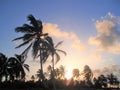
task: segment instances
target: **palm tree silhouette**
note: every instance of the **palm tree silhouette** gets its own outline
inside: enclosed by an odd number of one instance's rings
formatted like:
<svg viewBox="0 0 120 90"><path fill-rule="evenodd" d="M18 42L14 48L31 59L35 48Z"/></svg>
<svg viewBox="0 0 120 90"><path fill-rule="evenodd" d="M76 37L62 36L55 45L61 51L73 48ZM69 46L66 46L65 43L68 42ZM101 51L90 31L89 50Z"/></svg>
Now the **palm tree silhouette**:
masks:
<svg viewBox="0 0 120 90"><path fill-rule="evenodd" d="M58 42L54 47L54 44L52 40L51 39L51 43L50 43L52 47L51 47L50 51L51 49L50 53L52 56L52 68L53 68L51 73L51 77L53 82L53 86L55 90L56 89L55 82L54 78L55 80L55 72L54 65L60 60L60 56L59 56L58 52L61 52L66 55L66 52L62 50L56 48L61 44L62 44L63 41ZM56 58L56 63L55 60L55 56Z"/></svg>
<svg viewBox="0 0 120 90"><path fill-rule="evenodd" d="M7 77L6 66L7 59L6 55L5 55L2 53L0 53L0 82L1 82L3 77L5 76L6 81L7 79Z"/></svg>
<svg viewBox="0 0 120 90"><path fill-rule="evenodd" d="M73 69L72 74L73 74L73 78L76 80L80 79L79 78L79 74L80 75L79 69Z"/></svg>
<svg viewBox="0 0 120 90"><path fill-rule="evenodd" d="M41 79L42 77L42 81L44 79L43 72L43 66L42 64L46 61L48 57L48 53L50 48L50 45L52 38L48 36L48 33L43 33L42 29L43 31L43 27L42 22L41 20L36 20L33 15L29 15L28 18L29 22L30 20L30 25L26 24L22 25L24 26L18 27L14 30L17 32L21 32L25 34L21 37L16 38L12 41L19 40L23 40L23 43L16 47L17 48L18 48L25 45L29 44L29 45L24 51L24 53L28 52L31 47L32 47L32 55L35 60L36 56L37 58L39 54L40 58L40 66L42 75Z"/></svg>
<svg viewBox="0 0 120 90"><path fill-rule="evenodd" d="M52 57L52 62L53 72L54 70L54 66L60 59L60 54L59 56L58 52L64 53L62 54L66 55L66 52L62 50L58 49L58 46L62 44L64 42L62 41L58 42L54 47L54 44L51 45L52 47L51 51L52 49L51 53ZM56 62L54 61L56 60ZM56 59L55 58L56 56Z"/></svg>
<svg viewBox="0 0 120 90"><path fill-rule="evenodd" d="M29 65L22 63L20 58L18 58L19 54L18 57L16 54L16 57L10 57L7 62L7 71L10 78L10 81L14 82L12 81L17 80L25 80L26 72L25 74L25 69L24 68L26 68L26 70L30 71L29 70Z"/></svg>
<svg viewBox="0 0 120 90"><path fill-rule="evenodd" d="M84 69L82 74L84 75L85 81L88 86L91 86L92 84L91 80L92 80L93 75L92 71L88 65L86 65L85 64Z"/></svg>
<svg viewBox="0 0 120 90"><path fill-rule="evenodd" d="M29 65L24 63L24 61L25 61L23 56L21 55L15 54L16 61L18 62L17 65L16 71L17 70L19 70L18 75L20 75L20 79L23 79L24 80L26 75L25 70L26 68L27 71L31 71L29 69Z"/></svg>

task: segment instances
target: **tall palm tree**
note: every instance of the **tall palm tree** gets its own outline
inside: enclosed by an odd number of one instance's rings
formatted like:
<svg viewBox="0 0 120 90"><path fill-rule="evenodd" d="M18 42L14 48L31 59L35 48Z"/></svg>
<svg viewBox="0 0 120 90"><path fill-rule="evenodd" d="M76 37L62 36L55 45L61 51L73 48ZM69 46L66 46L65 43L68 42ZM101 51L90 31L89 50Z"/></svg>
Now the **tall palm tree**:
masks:
<svg viewBox="0 0 120 90"><path fill-rule="evenodd" d="M33 15L29 15L28 18L29 22L30 20L30 25L26 24L22 24L24 25L20 27L18 27L14 30L17 32L25 33L24 34L22 37L19 37L13 40L13 41L18 40L23 40L23 43L16 47L17 48L18 48L25 45L29 44L27 48L25 49L24 53L28 52L31 47L32 47L32 53L34 60L39 54L40 56L40 66L42 73L42 79L44 79L43 72L43 66L42 64L47 60L48 54L50 47L50 45L52 38L48 36L48 33L43 33L43 28L42 21L40 20L36 20Z"/></svg>

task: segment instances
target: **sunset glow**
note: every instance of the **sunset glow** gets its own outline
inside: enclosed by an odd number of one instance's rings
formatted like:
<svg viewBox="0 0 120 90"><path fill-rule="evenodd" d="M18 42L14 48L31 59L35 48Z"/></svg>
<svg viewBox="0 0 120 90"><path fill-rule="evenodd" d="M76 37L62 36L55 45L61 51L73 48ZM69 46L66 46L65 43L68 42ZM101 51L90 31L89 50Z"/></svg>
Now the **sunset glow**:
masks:
<svg viewBox="0 0 120 90"><path fill-rule="evenodd" d="M68 80L72 78L72 71L70 70L68 70L65 75L65 78Z"/></svg>
<svg viewBox="0 0 120 90"><path fill-rule="evenodd" d="M25 50L27 46L26 44L24 43L26 46L20 47L19 49L15 49L15 47L21 44L23 40L13 42L11 41L15 38L24 36L24 33L16 33L14 28L22 26L24 24L31 24L28 19L27 17L30 13L31 14L37 19L42 21L43 29L42 33L48 33L48 37L49 35L53 40L55 46L58 42L63 41L63 42L57 49L63 50L68 54L64 55L62 52L58 52L60 59L58 63L54 65L55 69L62 65L63 66L65 67L65 78L69 80L72 76L72 70L75 69L79 69L80 73L83 71L85 65L89 65L94 75L95 76L99 76L99 74L107 74L112 73L110 72L117 74L116 75L120 80L120 13L118 9L120 8L120 0L90 0L92 1L86 0L51 0L38 0L32 1L34 0L29 0L29 4L27 0L18 0L20 1L14 0L13 1L7 0L1 0L0 7L1 15L0 19L1 21L0 26L1 24L0 43L0 52L4 54L9 58L10 57L14 57L15 54L20 54ZM27 58L25 62L25 64L29 65L30 72L25 72L29 79L32 75L36 75L36 71L41 68L39 67L41 66L39 57L34 60L33 59L32 54L33 56L32 50L33 52L32 47L27 55ZM43 65L43 73L47 72L47 69L48 65L52 65L52 57L50 56ZM79 79L83 79L82 75ZM36 40L32 40L33 43ZM31 37L30 39L31 39L35 37ZM55 62L57 57L55 57Z"/></svg>

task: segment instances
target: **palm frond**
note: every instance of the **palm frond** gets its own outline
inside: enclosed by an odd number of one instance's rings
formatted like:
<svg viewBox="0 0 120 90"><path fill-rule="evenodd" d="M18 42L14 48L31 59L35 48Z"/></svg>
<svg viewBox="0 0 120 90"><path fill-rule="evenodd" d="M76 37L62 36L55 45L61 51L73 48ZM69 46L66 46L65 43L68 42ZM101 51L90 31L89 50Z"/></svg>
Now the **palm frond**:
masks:
<svg viewBox="0 0 120 90"><path fill-rule="evenodd" d="M20 47L25 45L29 43L31 40L28 40L24 42L23 43L16 47L14 48L20 48Z"/></svg>
<svg viewBox="0 0 120 90"><path fill-rule="evenodd" d="M28 20L30 21L30 25L31 23L34 27L38 27L38 25L37 21L33 15L28 15Z"/></svg>
<svg viewBox="0 0 120 90"><path fill-rule="evenodd" d="M27 57L28 52L30 49L32 45L32 42L21 54L23 57L24 61L21 62L25 63L24 62Z"/></svg>
<svg viewBox="0 0 120 90"><path fill-rule="evenodd" d="M21 37L19 37L12 40L13 41L19 40L25 38L23 36Z"/></svg>
<svg viewBox="0 0 120 90"><path fill-rule="evenodd" d="M44 51L43 49L43 63L45 63L48 58L50 54L50 53L48 48L47 47Z"/></svg>
<svg viewBox="0 0 120 90"><path fill-rule="evenodd" d="M31 26L27 24L22 24L24 25L20 27L17 27L15 28L15 32L28 33L33 33L34 31L34 27Z"/></svg>
<svg viewBox="0 0 120 90"><path fill-rule="evenodd" d="M33 46L32 50L33 48L32 53L34 59L35 59L38 53L40 46L40 40L38 39L36 39L33 44Z"/></svg>
<svg viewBox="0 0 120 90"><path fill-rule="evenodd" d="M24 64L25 69L28 71L31 71L29 69L29 65L28 64Z"/></svg>
<svg viewBox="0 0 120 90"><path fill-rule="evenodd" d="M66 56L67 54L65 51L58 49L55 50L61 52Z"/></svg>
<svg viewBox="0 0 120 90"><path fill-rule="evenodd" d="M51 44L49 45L54 46L54 44L52 38L48 36L46 36L45 40L47 40L48 44Z"/></svg>
<svg viewBox="0 0 120 90"><path fill-rule="evenodd" d="M55 47L56 49L61 43L62 45L63 41L60 41L60 43L59 41Z"/></svg>
<svg viewBox="0 0 120 90"><path fill-rule="evenodd" d="M32 26L27 24L23 24L23 27L26 31L26 33L31 33L35 32L34 29L36 29Z"/></svg>
<svg viewBox="0 0 120 90"><path fill-rule="evenodd" d="M56 60L55 65L60 59L60 58L59 54L55 52Z"/></svg>
<svg viewBox="0 0 120 90"><path fill-rule="evenodd" d="M21 64L21 55L15 54L15 56L19 63L20 62Z"/></svg>
<svg viewBox="0 0 120 90"><path fill-rule="evenodd" d="M22 67L21 69L21 79L24 79L26 74L24 69Z"/></svg>
<svg viewBox="0 0 120 90"><path fill-rule="evenodd" d="M33 39L35 35L36 34L26 34L22 37L24 37L23 40L24 41L31 39Z"/></svg>

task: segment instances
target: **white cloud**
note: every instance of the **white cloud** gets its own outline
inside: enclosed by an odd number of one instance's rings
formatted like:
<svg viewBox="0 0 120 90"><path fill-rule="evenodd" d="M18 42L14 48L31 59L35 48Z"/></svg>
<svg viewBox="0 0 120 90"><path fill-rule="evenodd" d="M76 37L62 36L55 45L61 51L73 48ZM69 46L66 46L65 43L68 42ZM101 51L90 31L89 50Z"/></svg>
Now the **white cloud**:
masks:
<svg viewBox="0 0 120 90"><path fill-rule="evenodd" d="M119 54L120 54L120 41L119 43L120 37L120 29L119 31L120 27L120 17L116 16L114 16L110 13L108 13L107 16L103 17L102 21L96 21L95 25L96 27L97 32L97 36L92 37L91 36L89 40L90 44L93 44L97 46L97 50L98 49L102 51L106 51L110 53Z"/></svg>
<svg viewBox="0 0 120 90"><path fill-rule="evenodd" d="M76 49L82 51L87 49L87 46L81 43L80 39L79 38L75 33L71 32L69 32L61 31L57 25L55 24L48 23L44 24L44 30L42 30L46 33L50 33L48 34L54 38L56 38L56 39L65 41L68 45L66 48L68 48L68 47Z"/></svg>

